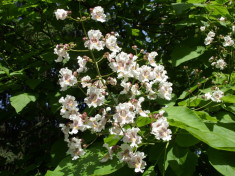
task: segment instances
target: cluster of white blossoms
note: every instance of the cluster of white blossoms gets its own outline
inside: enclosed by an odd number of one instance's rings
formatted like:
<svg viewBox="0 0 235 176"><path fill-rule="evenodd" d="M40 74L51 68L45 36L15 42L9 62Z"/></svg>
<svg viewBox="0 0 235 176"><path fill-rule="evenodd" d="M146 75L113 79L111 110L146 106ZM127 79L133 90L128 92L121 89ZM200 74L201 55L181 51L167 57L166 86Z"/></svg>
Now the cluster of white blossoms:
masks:
<svg viewBox="0 0 235 176"><path fill-rule="evenodd" d="M130 168L135 168L135 172L142 172L143 174L146 164L146 163L143 159L146 157L144 153L145 152L138 152L140 151L134 152L133 153L133 149L130 145L126 144L123 144L120 146L121 150L121 151L117 153L117 157L118 157L120 161L123 161L127 163Z"/></svg>
<svg viewBox="0 0 235 176"><path fill-rule="evenodd" d="M214 40L215 34L213 31L211 31L207 34L207 38L206 36L204 43L206 45L212 44L210 43Z"/></svg>
<svg viewBox="0 0 235 176"><path fill-rule="evenodd" d="M172 133L170 129L168 129L169 125L169 123L167 121L166 117L163 117L163 115L165 111L161 110L158 115L155 116L156 120L157 118L156 122L152 123L152 129L151 133L156 136L154 137L159 140L161 139L165 141L167 141L171 140L171 135Z"/></svg>
<svg viewBox="0 0 235 176"><path fill-rule="evenodd" d="M144 152L136 151L142 145L142 141L145 140L140 129L135 123L138 117L151 119L152 124L147 126L151 129L151 134L154 135L156 140L160 140L167 141L171 140L171 132L166 117L163 117L163 110L157 115L155 115L155 119L150 116L150 111L145 109L142 105L146 99L154 100L158 98L171 100L172 88L172 83L168 82L167 72L162 64L157 64L156 58L159 54L155 51L148 53L141 52L135 55L126 53L118 46L117 42L118 33L111 32L103 36L100 30L88 30L88 36L83 38L84 43L84 47L89 49L92 55L92 59L87 56L77 56L78 63L77 68L74 72L66 67L60 70L59 83L61 87L61 91L65 91L70 87L75 85L81 89L85 95L84 102L88 107L94 109L89 115L85 112L81 113L78 103L73 96L69 95L65 97L60 98L59 102L62 106L60 112L61 116L68 121L66 124L60 124L61 129L65 136L65 140L68 144L69 149L68 152L72 156L73 160L77 159L85 153L83 140L76 137L69 137L76 135L80 132L88 130L92 133L99 133L99 136L105 130L118 139L120 139L120 143L116 153L118 158L122 161L126 162L130 168L135 168L135 172L143 172L146 165ZM102 8L98 6L91 10L91 19L102 22L107 18ZM56 61L59 62L69 57L67 52L70 48L66 49L58 45L55 50L59 57ZM100 61L106 62L112 73L105 75L101 75L99 68ZM100 161L104 162L113 158L113 153L115 146L111 146L104 144L103 146L108 149L108 154ZM97 62L93 55L93 50L100 51L106 49L110 51L105 53L102 58ZM97 76L85 74L89 73L90 65L94 67L97 72ZM116 95L109 90L115 89ZM110 75L116 75L111 78ZM134 49L137 53L137 48ZM86 63L91 62L91 64Z"/></svg>
<svg viewBox="0 0 235 176"><path fill-rule="evenodd" d="M63 60L63 58L67 60L71 59L70 58L70 57L67 51L68 51L68 46L67 44L63 45L59 44L60 45L56 45L56 47L54 49L54 54L57 54L58 56L58 58L54 61L57 62L62 62Z"/></svg>
<svg viewBox="0 0 235 176"><path fill-rule="evenodd" d="M227 64L224 60L224 59L215 60L217 59L213 56L209 59L209 62L212 62L211 65L216 67L217 68L221 70L225 70L223 69L226 68Z"/></svg>
<svg viewBox="0 0 235 176"><path fill-rule="evenodd" d="M168 73L164 70L164 66L159 64L159 65L155 63L155 58L158 54L155 52L148 53L144 56L147 58L148 63L147 64L149 65L144 65L140 66L137 62L138 57L132 54L128 54L124 52L121 52L116 56L110 59L109 58L110 63L109 65L112 70L118 74L117 78L122 80L121 84L120 85L125 89L120 93L123 94L128 94L130 91L133 96L140 94L139 93L139 89L140 85L136 82L133 86L131 82L128 82L130 78L135 79L142 83L148 98L153 100L159 97L169 100L171 99L172 89L172 84L169 82L167 82L168 77L166 74ZM154 88L153 84L154 85L158 85L158 89Z"/></svg>
<svg viewBox="0 0 235 176"><path fill-rule="evenodd" d="M224 92L221 91L221 89L220 91L218 87L213 88L216 90L212 93L210 92L209 92L204 95L205 99L208 100L212 100L214 102L221 102L221 98L224 96Z"/></svg>
<svg viewBox="0 0 235 176"><path fill-rule="evenodd" d="M225 36L224 39L223 47L224 45L225 47L228 46L233 46L234 45L234 41L232 40L230 36Z"/></svg>

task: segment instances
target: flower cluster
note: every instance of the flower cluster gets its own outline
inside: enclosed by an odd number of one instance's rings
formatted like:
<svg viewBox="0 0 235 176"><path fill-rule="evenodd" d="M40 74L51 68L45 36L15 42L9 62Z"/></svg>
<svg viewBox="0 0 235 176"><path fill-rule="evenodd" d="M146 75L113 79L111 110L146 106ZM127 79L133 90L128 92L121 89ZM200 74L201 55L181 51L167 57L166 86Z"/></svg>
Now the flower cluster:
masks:
<svg viewBox="0 0 235 176"><path fill-rule="evenodd" d="M224 96L224 92L221 91L221 89L220 91L218 87L213 88L216 90L212 93L210 92L209 92L204 95L206 100L212 100L214 102L221 102L221 98Z"/></svg>
<svg viewBox="0 0 235 176"><path fill-rule="evenodd" d="M204 43L206 45L212 44L210 43L214 40L215 34L213 31L211 31L207 34L207 38L206 36Z"/></svg>
<svg viewBox="0 0 235 176"><path fill-rule="evenodd" d="M87 56L77 56L78 64L74 72L66 67L59 70L59 82L62 92L73 86L79 87L85 95L84 102L90 109L94 109L93 113L80 112L79 105L74 96L68 95L60 98L59 102L62 106L59 114L69 122L65 124L60 124L61 129L65 136L65 141L68 142L68 152L73 158L73 160L77 159L85 153L83 145L84 140L74 137L71 138L70 135L77 135L81 132L88 130L92 133L97 133L102 134L105 130L120 140L120 144L112 146L108 144L102 145L108 150L108 154L100 161L104 162L113 158L113 152L116 147L116 156L122 161L126 162L130 168L135 168L135 172L143 172L146 165L144 152L137 151L142 144L144 139L140 128L136 125L136 121L139 117L151 119L152 124L148 126L151 135L155 136L155 140L160 140L167 141L171 140L171 132L166 117L163 117L163 111L161 111L152 118L149 110L142 106L146 100L155 100L158 98L171 100L172 88L172 83L168 82L167 72L163 65L157 63L155 58L159 55L156 51L146 52L142 49L138 55L137 47L133 47L137 54L127 53L118 46L117 42L118 33L113 32L103 35L101 31L92 29L88 31L87 35L83 39L85 48L88 48L91 54L91 59ZM71 47L67 45L57 45L54 52L60 57L55 62L60 62L70 57L67 52ZM101 22L103 22L107 19L102 8L99 6L91 9L91 19ZM106 75L102 75L99 66L102 60L112 72ZM93 51L99 51L107 49L111 52L107 52L98 61L94 56ZM89 75L89 69L95 69L98 76ZM115 92L110 91L115 89ZM112 77L109 75L115 75Z"/></svg>
<svg viewBox="0 0 235 176"><path fill-rule="evenodd" d="M219 69L222 70L227 66L227 63L223 60L225 59L221 59L217 60L217 57L216 59L213 55L209 60L209 62L212 62L211 65L214 66Z"/></svg>

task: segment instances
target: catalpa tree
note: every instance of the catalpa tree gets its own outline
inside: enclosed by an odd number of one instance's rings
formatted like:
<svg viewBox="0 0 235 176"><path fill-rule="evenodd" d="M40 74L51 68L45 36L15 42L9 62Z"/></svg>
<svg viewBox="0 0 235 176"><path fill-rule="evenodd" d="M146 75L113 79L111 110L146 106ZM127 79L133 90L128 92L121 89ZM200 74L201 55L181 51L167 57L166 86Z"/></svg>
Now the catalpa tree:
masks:
<svg viewBox="0 0 235 176"><path fill-rule="evenodd" d="M45 132L43 138L49 145L42 150L46 151L51 156L35 162L38 173L49 175L175 175L234 175L234 165L233 159L235 147L234 134L234 105L235 101L234 90L235 79L234 70L234 46L235 25L233 20L234 12L234 5L232 1L210 1L200 0L176 1L125 1L117 2L109 1L105 2L99 1L95 2L88 1L54 2L43 3L40 14L44 14L43 8L46 4L51 9L46 14L52 18L40 17L46 21L46 29L43 33L49 37L46 52L38 56L39 62L37 71L44 70L42 74L35 74L34 79L31 78L32 68L22 68L22 73L28 76L21 92L3 89L3 95L9 95L10 103L16 113L15 117L20 117L34 110L34 104L41 114L43 109L54 118L46 115L36 120L38 123L51 122L49 126L41 125ZM1 150L5 162L4 166L9 168L14 165L21 168L25 165L16 164L28 156L20 150L15 151L4 146ZM1 68L2 74L7 76L4 80L14 80L19 81L25 78L16 76L16 68L10 68L8 62L16 62L5 52ZM53 83L49 91L45 89L49 81ZM7 173L23 173L16 170ZM46 62L47 67L43 68L42 62ZM34 168L27 173L36 173ZM56 132L50 132L50 128L54 128ZM8 111L6 105L3 110ZM22 16L20 21L26 17Z"/></svg>

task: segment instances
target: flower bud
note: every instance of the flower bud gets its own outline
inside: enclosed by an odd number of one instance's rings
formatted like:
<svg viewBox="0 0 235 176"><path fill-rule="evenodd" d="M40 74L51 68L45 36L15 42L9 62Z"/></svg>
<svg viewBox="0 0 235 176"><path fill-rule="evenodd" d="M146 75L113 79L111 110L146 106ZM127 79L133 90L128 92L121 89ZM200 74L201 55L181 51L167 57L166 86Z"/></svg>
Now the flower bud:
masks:
<svg viewBox="0 0 235 176"><path fill-rule="evenodd" d="M141 48L140 53L143 53L144 51L144 49L142 49Z"/></svg>
<svg viewBox="0 0 235 176"><path fill-rule="evenodd" d="M73 76L77 77L75 76L77 76L77 72L75 71L73 74Z"/></svg>
<svg viewBox="0 0 235 176"><path fill-rule="evenodd" d="M137 48L137 46L135 45L131 47L133 48L131 49L136 50Z"/></svg>

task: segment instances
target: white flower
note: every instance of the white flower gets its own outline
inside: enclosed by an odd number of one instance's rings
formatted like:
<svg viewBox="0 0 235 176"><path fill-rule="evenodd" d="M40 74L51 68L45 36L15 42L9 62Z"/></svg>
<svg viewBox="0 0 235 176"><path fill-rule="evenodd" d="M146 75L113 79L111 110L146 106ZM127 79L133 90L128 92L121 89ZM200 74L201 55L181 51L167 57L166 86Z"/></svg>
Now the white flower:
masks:
<svg viewBox="0 0 235 176"><path fill-rule="evenodd" d="M123 144L121 146L120 145L121 151L117 153L117 156L120 161L124 161L126 162L131 159L132 154L133 154L132 152L133 150L131 146L127 144Z"/></svg>
<svg viewBox="0 0 235 176"><path fill-rule="evenodd" d="M95 49L99 51L104 49L105 43L104 41L100 40L102 36L102 32L101 34L100 30L92 30L88 31L88 36L89 40L87 40L84 44L84 46L88 48L90 50L91 50Z"/></svg>
<svg viewBox="0 0 235 176"><path fill-rule="evenodd" d="M123 131L122 130L119 126L118 124L114 123L113 128L112 126L109 130L110 134L121 135L123 135Z"/></svg>
<svg viewBox="0 0 235 176"><path fill-rule="evenodd" d="M215 37L215 33L212 31L210 31L207 36L207 37L211 37L211 38Z"/></svg>
<svg viewBox="0 0 235 176"><path fill-rule="evenodd" d="M99 132L103 130L104 128L105 130L105 125L107 121L105 118L105 115L96 114L95 117L92 117L88 120L90 121L89 124L90 127L93 132Z"/></svg>
<svg viewBox="0 0 235 176"><path fill-rule="evenodd" d="M135 172L139 172L143 173L146 165L146 162L142 160L144 159L142 158L145 158L144 152L141 152L137 151L136 153L132 153L131 157L127 162L128 166L131 168L135 168Z"/></svg>
<svg viewBox="0 0 235 176"><path fill-rule="evenodd" d="M162 82L161 84L160 82L158 93L159 91L159 95L161 98L165 98L167 100L171 100L172 88L172 83L168 82Z"/></svg>
<svg viewBox="0 0 235 176"><path fill-rule="evenodd" d="M125 89L119 93L121 94L127 94L129 91L131 87L131 83L129 82L122 81L120 85Z"/></svg>
<svg viewBox="0 0 235 176"><path fill-rule="evenodd" d="M137 69L138 73L139 71L138 80L143 83L145 82L149 82L149 81L154 79L156 77L156 73L152 71L152 68L146 65L144 65Z"/></svg>
<svg viewBox="0 0 235 176"><path fill-rule="evenodd" d="M59 81L61 87L61 91L67 90L68 85L69 86L72 86L76 84L77 82L77 80L75 76L74 77L71 70L70 70L66 67L67 68L63 68L58 72L60 73L59 78L60 76Z"/></svg>
<svg viewBox="0 0 235 176"><path fill-rule="evenodd" d="M87 89L87 93L88 97L85 98L84 101L89 107L93 107L92 106L96 108L97 106L101 106L104 102L105 96L102 94L104 90L102 89L97 88L97 87L92 86Z"/></svg>
<svg viewBox="0 0 235 176"><path fill-rule="evenodd" d="M86 76L81 79L81 83L83 88L88 87L92 86L91 85L90 81L91 81L90 75L89 77L88 75Z"/></svg>
<svg viewBox="0 0 235 176"><path fill-rule="evenodd" d="M232 26L232 32L235 32L235 26Z"/></svg>
<svg viewBox="0 0 235 176"><path fill-rule="evenodd" d="M74 115L70 115L70 120L74 121L73 122L71 125L72 131L69 132L69 134L77 134L78 132L78 130L83 131L84 131L89 128L89 126L84 124L83 121L82 116L81 114L77 115L73 114Z"/></svg>
<svg viewBox="0 0 235 176"><path fill-rule="evenodd" d="M65 99L64 97L62 97L59 99L59 103L63 104L62 105L62 109L65 110L63 111L72 109L76 108L77 104L78 106L76 99L75 101L75 97L70 95L66 95Z"/></svg>
<svg viewBox="0 0 235 176"><path fill-rule="evenodd" d="M131 91L132 97L135 97L136 95L140 95L139 86L137 83L133 85L132 84Z"/></svg>
<svg viewBox="0 0 235 176"><path fill-rule="evenodd" d="M221 69L219 70L223 70L227 65L227 64L223 59L219 59L216 63L215 67Z"/></svg>
<svg viewBox="0 0 235 176"><path fill-rule="evenodd" d="M139 128L130 128L132 129L127 129L125 135L124 133L123 142L128 143L132 143L129 145L133 148L134 147L138 147L138 144L140 144L142 139L140 135L139 137L137 134L140 130Z"/></svg>
<svg viewBox="0 0 235 176"><path fill-rule="evenodd" d="M124 126L122 125L133 123L135 117L135 113L132 111L130 110L133 109L133 105L130 103L119 103L117 107L116 105L116 112L113 116L113 118L116 123L120 123L121 126Z"/></svg>
<svg viewBox="0 0 235 176"><path fill-rule="evenodd" d="M224 19L226 18L222 17L218 20L222 22L226 20Z"/></svg>
<svg viewBox="0 0 235 176"><path fill-rule="evenodd" d="M77 70L78 73L85 72L87 71L87 67L86 66L87 60L79 56L77 57L79 68Z"/></svg>
<svg viewBox="0 0 235 176"><path fill-rule="evenodd" d="M108 77L107 81L107 85L108 84L115 86L117 83L117 82L116 78Z"/></svg>
<svg viewBox="0 0 235 176"><path fill-rule="evenodd" d="M216 91L212 94L211 100L215 102L221 102L221 98L225 95L224 94L222 91L218 90Z"/></svg>
<svg viewBox="0 0 235 176"><path fill-rule="evenodd" d="M172 133L170 129L168 129L169 123L168 123L166 118L164 117L160 117L156 122L152 123L152 128L151 133L155 135L155 138L159 140L160 139L165 140L163 141L167 141L171 140L171 133Z"/></svg>
<svg viewBox="0 0 235 176"><path fill-rule="evenodd" d="M159 54L156 52L151 52L150 54L149 52L148 59L148 60L151 66L155 67L156 66L155 57Z"/></svg>
<svg viewBox="0 0 235 176"><path fill-rule="evenodd" d="M78 112L79 110L77 107L78 103L77 105L77 101L75 101L75 97L68 95L67 94L65 98L63 97L62 96L59 100L59 103L63 104L62 105L62 107L60 111L60 114L63 118L70 119L70 116L73 115L77 115L81 114Z"/></svg>
<svg viewBox="0 0 235 176"><path fill-rule="evenodd" d="M204 95L206 100L210 100L212 96L210 92L209 92Z"/></svg>
<svg viewBox="0 0 235 176"><path fill-rule="evenodd" d="M207 37L206 36L204 43L205 45L209 45L213 40L215 38Z"/></svg>
<svg viewBox="0 0 235 176"><path fill-rule="evenodd" d="M164 66L162 65L156 65L156 68L155 66L154 71L156 75L154 82L154 83L161 82L166 82L166 81L168 78L167 74L166 76L167 72L164 70Z"/></svg>
<svg viewBox="0 0 235 176"><path fill-rule="evenodd" d="M110 158L112 160L113 159L112 152L113 154L112 149L112 147L109 147L108 144L104 143L103 146L104 147L108 149L108 153L106 155L100 162L105 162L109 160Z"/></svg>
<svg viewBox="0 0 235 176"><path fill-rule="evenodd" d="M113 52L118 52L122 49L119 47L118 48L117 42L117 38L113 35L109 35L111 34L107 35L106 36L105 44L108 49Z"/></svg>
<svg viewBox="0 0 235 176"><path fill-rule="evenodd" d="M57 20L65 20L67 18L68 14L68 12L63 9L57 9L57 11L55 13Z"/></svg>
<svg viewBox="0 0 235 176"><path fill-rule="evenodd" d="M229 46L230 46L234 45L234 41L232 40L230 36L226 36L225 38L224 36L224 40L225 40L223 44L223 46L226 46L224 47Z"/></svg>
<svg viewBox="0 0 235 176"><path fill-rule="evenodd" d="M60 127L62 132L63 132L65 137L64 140L65 142L69 142L69 133L70 127L65 125L66 124L59 124L59 128Z"/></svg>
<svg viewBox="0 0 235 176"><path fill-rule="evenodd" d="M81 141L83 140L79 139L78 139L74 137L71 139L71 141L68 145L69 148L67 152L68 153L73 157L72 160L76 160L77 159L81 156L85 154L85 153L81 146Z"/></svg>
<svg viewBox="0 0 235 176"><path fill-rule="evenodd" d="M200 29L201 31L205 31L206 27L205 26L201 26Z"/></svg>
<svg viewBox="0 0 235 176"><path fill-rule="evenodd" d="M57 54L58 56L57 60L54 61L57 62L62 62L63 60L63 58L67 60L71 59L70 58L69 54L67 52L67 48L63 45L56 45L56 48L54 48L54 54Z"/></svg>
<svg viewBox="0 0 235 176"><path fill-rule="evenodd" d="M91 15L92 17L91 16L92 19L97 21L104 22L106 21L106 14L105 16L104 11L102 7L100 6L95 7L92 11Z"/></svg>

